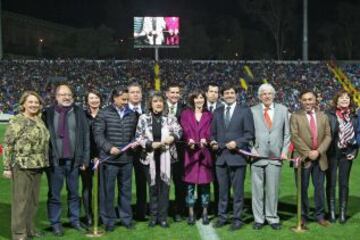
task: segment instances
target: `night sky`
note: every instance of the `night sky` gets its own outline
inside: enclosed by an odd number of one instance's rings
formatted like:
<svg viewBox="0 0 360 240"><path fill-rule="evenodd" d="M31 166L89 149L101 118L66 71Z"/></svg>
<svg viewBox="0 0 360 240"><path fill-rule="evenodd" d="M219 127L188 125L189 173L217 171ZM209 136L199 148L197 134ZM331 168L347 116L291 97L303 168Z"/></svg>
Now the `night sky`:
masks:
<svg viewBox="0 0 360 240"><path fill-rule="evenodd" d="M136 1L132 0L38 0L34 1L24 0L2 0L3 9L36 17L43 19L76 27L96 27L102 24L117 28L126 26L126 23L131 23L133 15L178 15L183 18L191 17L196 21L202 20L207 17L209 18L221 15L228 15L233 16L241 20L241 0L195 0L159 1L140 0ZM331 20L331 17L336 10L335 7L336 0L309 0L309 8L310 18L316 21L321 20ZM299 0L299 10L301 13L301 1ZM344 0L350 2L356 2L356 0Z"/></svg>
<svg viewBox="0 0 360 240"><path fill-rule="evenodd" d="M2 0L2 9L78 28L85 28L98 29L103 25L113 30L113 39L127 39L132 41L133 35L133 16L180 16L182 37L189 36L185 34L186 30L195 29L199 26L206 31L205 40L210 39L210 46L215 54L218 54L216 49L217 41L224 45L223 37L234 36L232 29L240 29L239 34L249 34L250 38L244 37L244 44L241 38L236 38L240 46L243 46L243 54L249 57L253 56L254 52L261 44L262 51L274 57L275 45L271 31L257 15L246 9L243 0L182 0L170 1L158 0L152 1L146 0L19 0ZM337 35L342 25L338 21L339 12L338 8L341 3L353 3L358 7L354 9L355 13L359 6L358 0L308 0L309 8L309 31L310 41L309 48L315 59L335 51L344 56L344 41L339 37L336 42L331 34ZM290 19L291 31L286 30L286 42L283 48L289 50L288 56L296 58L301 57L302 25L302 0L294 0L296 5L294 10L289 10L294 18ZM360 33L352 28L353 40L356 43ZM353 51L355 56L360 56L360 51L354 44ZM273 0L271 1L283 3L289 0ZM223 28L223 23L230 23ZM326 44L318 44L326 40ZM246 52L247 48L252 51ZM208 56L213 56L207 52ZM260 39L251 39L251 37Z"/></svg>

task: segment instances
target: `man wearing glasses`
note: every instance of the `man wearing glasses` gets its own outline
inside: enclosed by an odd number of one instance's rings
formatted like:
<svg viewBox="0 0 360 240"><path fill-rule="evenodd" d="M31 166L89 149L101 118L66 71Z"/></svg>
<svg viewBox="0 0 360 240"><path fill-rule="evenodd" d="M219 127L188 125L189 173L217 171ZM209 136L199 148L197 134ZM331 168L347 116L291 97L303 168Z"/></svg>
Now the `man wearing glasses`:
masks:
<svg viewBox="0 0 360 240"><path fill-rule="evenodd" d="M79 231L83 231L79 221L80 207L80 199L78 193L79 170L85 170L89 163L90 154L89 131L88 123L84 111L79 107L74 104L73 92L69 85L61 84L56 89L55 95L56 104L48 108L44 111L43 118L46 125L50 133L50 156L49 160L51 166L47 172L49 189L47 206L48 208L48 216L54 236L62 236L64 233L61 222L61 192L65 178L67 191L68 215L70 219L70 223L73 228Z"/></svg>

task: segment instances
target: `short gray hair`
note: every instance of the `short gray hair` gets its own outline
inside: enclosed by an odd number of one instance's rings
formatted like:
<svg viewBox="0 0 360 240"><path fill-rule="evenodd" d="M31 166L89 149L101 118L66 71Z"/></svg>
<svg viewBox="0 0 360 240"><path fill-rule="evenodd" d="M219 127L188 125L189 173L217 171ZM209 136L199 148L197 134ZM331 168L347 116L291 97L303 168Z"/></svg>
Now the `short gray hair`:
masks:
<svg viewBox="0 0 360 240"><path fill-rule="evenodd" d="M266 90L270 90L273 94L275 98L275 96L276 92L274 88L271 84L267 83L265 83L261 85L260 86L258 90L258 98L260 98L261 93Z"/></svg>

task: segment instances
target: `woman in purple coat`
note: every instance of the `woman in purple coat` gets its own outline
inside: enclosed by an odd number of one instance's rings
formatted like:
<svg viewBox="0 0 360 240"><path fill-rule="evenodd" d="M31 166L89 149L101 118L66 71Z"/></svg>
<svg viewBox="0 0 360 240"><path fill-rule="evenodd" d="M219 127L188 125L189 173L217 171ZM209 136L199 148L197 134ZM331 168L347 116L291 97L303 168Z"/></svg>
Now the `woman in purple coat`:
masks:
<svg viewBox="0 0 360 240"><path fill-rule="evenodd" d="M201 198L201 203L203 208L202 219L203 224L209 224L208 213L207 209L209 204L210 192L210 184L213 179L213 169L212 171L213 164L210 151L207 147L207 143L209 142L211 134L210 130L211 128L212 114L204 108L206 99L204 93L198 90L196 90L190 94L188 102L190 106L190 108L183 111L181 115L180 122L183 129L183 139L188 143L185 149L184 168L185 173L184 176L184 182L187 183L187 191L186 202L189 209L188 225L192 225L195 223L194 210L195 199L194 194L196 185L198 185L199 195Z"/></svg>

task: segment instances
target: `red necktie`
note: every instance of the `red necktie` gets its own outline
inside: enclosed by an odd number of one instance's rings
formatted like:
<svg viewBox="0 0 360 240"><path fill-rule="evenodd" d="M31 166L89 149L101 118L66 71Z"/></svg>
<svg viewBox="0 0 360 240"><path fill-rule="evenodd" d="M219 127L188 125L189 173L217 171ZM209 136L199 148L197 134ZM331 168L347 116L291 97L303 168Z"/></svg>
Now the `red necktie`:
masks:
<svg viewBox="0 0 360 240"><path fill-rule="evenodd" d="M308 113L310 117L310 127L312 142L312 149L315 150L317 149L318 145L318 141L317 128L315 120L314 115L313 113Z"/></svg>
<svg viewBox="0 0 360 240"><path fill-rule="evenodd" d="M272 125L272 122L270 117L268 113L269 110L271 110L267 107L265 107L264 112L264 116L265 124L267 125L268 129L271 129Z"/></svg>

